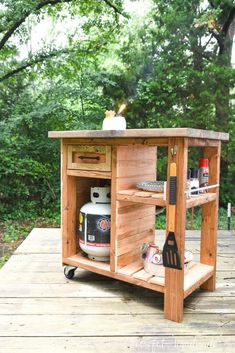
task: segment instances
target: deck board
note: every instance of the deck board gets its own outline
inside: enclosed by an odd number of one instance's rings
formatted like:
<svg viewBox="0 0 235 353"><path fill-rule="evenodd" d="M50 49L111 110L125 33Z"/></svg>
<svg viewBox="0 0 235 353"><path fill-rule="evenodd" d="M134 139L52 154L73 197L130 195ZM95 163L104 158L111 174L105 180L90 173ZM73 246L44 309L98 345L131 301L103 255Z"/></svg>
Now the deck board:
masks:
<svg viewBox="0 0 235 353"><path fill-rule="evenodd" d="M235 235L230 232L219 232L218 241L218 283L216 292L196 291L185 300L184 321L180 324L163 319L163 294L115 280L83 270L77 269L75 280L69 281L64 277L61 265L60 245L60 229L34 229L0 271L0 353L31 352L78 352L78 346L80 352L150 352L212 352L233 352L235 341ZM198 254L200 232L187 232L187 247ZM156 232L159 243L163 242L165 232Z"/></svg>

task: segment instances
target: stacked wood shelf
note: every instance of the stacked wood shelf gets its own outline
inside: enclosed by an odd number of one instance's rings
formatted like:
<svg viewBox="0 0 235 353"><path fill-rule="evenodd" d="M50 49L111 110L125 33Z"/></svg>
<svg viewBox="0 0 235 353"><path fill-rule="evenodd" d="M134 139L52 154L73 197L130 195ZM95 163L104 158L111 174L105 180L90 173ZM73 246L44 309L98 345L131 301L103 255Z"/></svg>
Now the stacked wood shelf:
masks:
<svg viewBox="0 0 235 353"><path fill-rule="evenodd" d="M164 194L162 193L151 192L141 191L138 189L130 189L128 190L122 190L117 193L117 200L122 201L127 201L135 203L141 203L165 207L168 201L164 200ZM216 193L206 193L195 196L191 196L190 198L186 199L186 208L189 208L199 206L215 200L217 196Z"/></svg>
<svg viewBox="0 0 235 353"><path fill-rule="evenodd" d="M130 265L123 267L116 273L110 272L110 267L109 263L90 260L85 254L79 253L77 254L63 259L63 262L72 266L78 267L114 278L138 285L142 285L145 281L145 287L157 290L164 293L165 289L165 277L161 276L156 276L148 273L144 270L143 265L143 261L138 261ZM184 276L184 297L186 297L190 294L203 283L213 275L214 270L213 266L208 265L193 261L189 262L189 268Z"/></svg>
<svg viewBox="0 0 235 353"><path fill-rule="evenodd" d="M164 293L164 318L179 322L183 320L183 299L199 287L209 291L215 290L216 266L216 243L218 200L219 190L215 188L210 189L211 192L187 198L185 193L186 187L188 152L189 146L200 147L203 151L203 156L209 160L209 185L219 184L220 166L220 152L221 140L228 140L228 134L224 133L184 128L178 129L146 129L119 131L71 131L49 132L49 137L61 138L62 214L62 224L63 264L82 268L100 274ZM141 191L135 187L138 182L148 180L156 180L156 154L157 146L168 147L168 167L167 182L169 178L169 166L171 162L175 162L177 167L177 185L175 234L182 264L184 260L186 208L202 206L201 247L199 262L191 262L190 267L187 271L165 268L165 277L155 276L145 272L140 255L140 248L143 243L153 242L155 238L155 206L166 207L168 216L168 198L159 193ZM90 200L90 187L98 184L101 179L111 184L111 219L110 262L106 263L90 260L79 248L77 236L78 211L84 204ZM94 161L95 165L92 169L92 159L86 166L87 158L92 154L98 154ZM79 152L87 154L82 159L82 164ZM75 155L71 156L71 151L75 151ZM167 230L169 220L167 215Z"/></svg>
<svg viewBox="0 0 235 353"><path fill-rule="evenodd" d="M117 193L117 200L120 201L127 201L137 203L141 203L145 204L161 206L165 207L166 205L166 200L164 200L164 195L163 193L149 192L145 191L141 191L138 189L130 189L126 190L122 190Z"/></svg>

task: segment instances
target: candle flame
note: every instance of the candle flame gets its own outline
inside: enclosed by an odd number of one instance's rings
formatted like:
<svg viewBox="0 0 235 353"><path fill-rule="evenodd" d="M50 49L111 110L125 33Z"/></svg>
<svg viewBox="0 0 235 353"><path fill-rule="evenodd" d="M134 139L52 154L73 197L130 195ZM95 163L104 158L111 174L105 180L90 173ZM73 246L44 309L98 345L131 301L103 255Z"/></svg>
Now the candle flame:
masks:
<svg viewBox="0 0 235 353"><path fill-rule="evenodd" d="M127 105L128 104L123 103L123 105L122 103L118 110L117 114L118 114L122 113L125 109Z"/></svg>

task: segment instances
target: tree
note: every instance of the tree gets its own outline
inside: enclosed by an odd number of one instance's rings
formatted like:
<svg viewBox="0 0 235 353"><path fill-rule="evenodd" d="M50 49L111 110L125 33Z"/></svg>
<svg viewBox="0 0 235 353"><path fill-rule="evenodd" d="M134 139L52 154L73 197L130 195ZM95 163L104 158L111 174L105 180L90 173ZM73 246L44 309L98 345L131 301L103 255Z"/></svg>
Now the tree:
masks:
<svg viewBox="0 0 235 353"><path fill-rule="evenodd" d="M128 29L126 35L127 39L119 52L126 70L116 77L118 86L122 88L120 97L126 94L126 99L130 101L128 120L129 127L180 127L184 126L222 131L233 132L235 123L234 108L231 103L234 96L235 71L231 66L232 40L234 36L235 18L235 6L233 0L207 2L199 0L154 0L154 7L135 32ZM221 201L225 204L228 200L233 201L229 188L235 181L235 172L233 158L235 151L234 139L232 135L228 145L223 145L222 158L222 183ZM195 165L197 156L193 154L191 163ZM107 92L111 92L108 87Z"/></svg>
<svg viewBox="0 0 235 353"><path fill-rule="evenodd" d="M56 201L59 200L59 149L58 142L47 139L47 131L55 129L83 128L83 124L90 127L95 126L95 108L91 105L99 98L97 105L102 104L102 99L90 76L94 74L96 58L106 50L107 43L113 39L119 25L119 16L122 12L122 4L120 0L111 1L107 0L101 1L44 0L36 1L29 0L19 1L4 0L0 9L1 24L0 29L0 112L1 116L0 125L1 129L0 144L0 216L5 217L23 217L43 212L43 209L54 209ZM52 17L55 21L62 20L64 16L78 19L74 33L79 30L82 36L69 36L63 46L58 47L52 42L49 47L45 46L36 52L29 51L27 56L22 60L19 56L19 48L22 43L27 43L30 33L27 24L34 25L35 20L40 21L44 18ZM93 110L94 119L86 119L87 114Z"/></svg>

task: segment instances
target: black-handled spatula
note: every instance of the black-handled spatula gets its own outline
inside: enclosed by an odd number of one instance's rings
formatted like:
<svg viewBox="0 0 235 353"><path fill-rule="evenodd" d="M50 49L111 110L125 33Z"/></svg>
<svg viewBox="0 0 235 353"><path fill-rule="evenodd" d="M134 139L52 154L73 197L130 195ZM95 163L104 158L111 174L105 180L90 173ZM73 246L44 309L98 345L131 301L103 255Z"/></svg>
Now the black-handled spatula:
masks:
<svg viewBox="0 0 235 353"><path fill-rule="evenodd" d="M176 184L177 180L176 173L176 163L172 162L170 165L170 176L169 195L169 199L168 214L169 224L168 228L169 232L164 245L163 250L163 266L181 270L182 268L176 240L175 237L175 227L176 193Z"/></svg>

